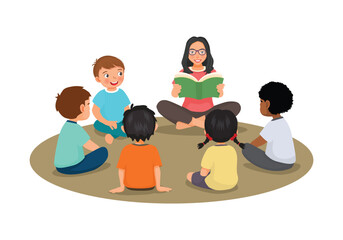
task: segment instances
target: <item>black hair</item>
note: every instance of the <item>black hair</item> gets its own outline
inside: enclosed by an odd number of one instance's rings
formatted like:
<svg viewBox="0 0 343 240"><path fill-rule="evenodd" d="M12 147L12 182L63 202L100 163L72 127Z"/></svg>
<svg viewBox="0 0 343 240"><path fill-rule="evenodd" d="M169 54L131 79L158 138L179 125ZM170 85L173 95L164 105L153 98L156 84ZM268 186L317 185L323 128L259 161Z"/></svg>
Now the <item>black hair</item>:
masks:
<svg viewBox="0 0 343 240"><path fill-rule="evenodd" d="M193 73L189 68L193 63L189 60L188 55L189 57L189 51L190 47L193 43L198 41L203 43L205 47L207 56L206 60L202 63L206 68L206 73L211 73L214 68L213 67L213 62L214 62L213 58L211 54L210 47L207 41L204 37L197 37L193 36L187 41L183 57L182 61L183 71L186 73Z"/></svg>
<svg viewBox="0 0 343 240"><path fill-rule="evenodd" d="M205 121L205 128L206 132L210 137L206 136L205 142L198 144L198 149L200 149L206 144L210 141L209 137L216 142L225 142L231 139L237 131L238 126L238 122L236 117L231 111L227 110L222 110L216 109L207 114ZM238 142L237 137L235 137L234 142L243 148L244 145Z"/></svg>
<svg viewBox="0 0 343 240"><path fill-rule="evenodd" d="M130 109L125 111L123 120L123 124L126 135L133 140L139 141L140 140L144 141L150 139L151 135L153 135L155 130L156 122L155 113L146 106L142 105L138 106L133 106L133 104L132 104Z"/></svg>
<svg viewBox="0 0 343 240"><path fill-rule="evenodd" d="M268 109L270 113L275 114L283 113L286 112L291 109L291 108L293 104L293 94L285 84L278 82L269 82L263 86L259 92L259 97L264 101L268 100L270 103L269 109Z"/></svg>

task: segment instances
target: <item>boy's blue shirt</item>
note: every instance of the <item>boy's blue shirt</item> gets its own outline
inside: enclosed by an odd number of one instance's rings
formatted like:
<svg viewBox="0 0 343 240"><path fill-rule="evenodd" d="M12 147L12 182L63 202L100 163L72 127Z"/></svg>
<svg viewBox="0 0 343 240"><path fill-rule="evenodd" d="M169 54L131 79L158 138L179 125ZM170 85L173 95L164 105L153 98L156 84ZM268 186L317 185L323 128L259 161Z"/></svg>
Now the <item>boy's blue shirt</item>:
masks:
<svg viewBox="0 0 343 240"><path fill-rule="evenodd" d="M93 103L100 108L100 112L101 114L106 120L111 121L115 121L120 122L123 120L124 108L128 106L130 104L130 100L122 89L118 89L117 91L113 92L109 92L104 89L97 93L93 100Z"/></svg>
<svg viewBox="0 0 343 240"><path fill-rule="evenodd" d="M59 168L63 168L73 166L79 163L84 159L84 155L83 146L90 138L90 137L87 133L80 125L75 122L67 121L63 126L59 135L59 136L56 148L54 163L55 167Z"/></svg>

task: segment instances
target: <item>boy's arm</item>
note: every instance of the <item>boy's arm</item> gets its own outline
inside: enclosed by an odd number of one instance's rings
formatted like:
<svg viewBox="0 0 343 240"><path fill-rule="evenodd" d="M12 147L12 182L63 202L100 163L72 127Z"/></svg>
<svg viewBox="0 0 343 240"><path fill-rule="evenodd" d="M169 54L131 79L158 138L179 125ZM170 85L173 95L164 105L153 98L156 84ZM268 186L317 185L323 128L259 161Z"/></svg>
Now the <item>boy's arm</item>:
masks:
<svg viewBox="0 0 343 240"><path fill-rule="evenodd" d="M124 108L124 112L130 109L130 105L129 105Z"/></svg>
<svg viewBox="0 0 343 240"><path fill-rule="evenodd" d="M92 141L90 140L89 140L82 146L88 150L93 151L99 148L99 146Z"/></svg>
<svg viewBox="0 0 343 240"><path fill-rule="evenodd" d="M115 188L109 191L111 193L116 193L123 192L125 189L124 182L125 170L123 169L119 169L118 172L119 179L120 183L120 187Z"/></svg>
<svg viewBox="0 0 343 240"><path fill-rule="evenodd" d="M96 105L94 103L92 110L93 114L97 120L106 125L110 127L112 130L117 128L117 122L115 121L109 121L104 118L101 114L100 112L100 108Z"/></svg>
<svg viewBox="0 0 343 240"><path fill-rule="evenodd" d="M160 186L160 178L161 174L160 172L160 168L159 166L155 166L154 168L154 172L156 185L156 190L160 192L168 192L172 190L171 188Z"/></svg>
<svg viewBox="0 0 343 240"><path fill-rule="evenodd" d="M263 145L268 142L261 136L257 137L256 139L251 142L251 146L252 145L256 147L258 147Z"/></svg>

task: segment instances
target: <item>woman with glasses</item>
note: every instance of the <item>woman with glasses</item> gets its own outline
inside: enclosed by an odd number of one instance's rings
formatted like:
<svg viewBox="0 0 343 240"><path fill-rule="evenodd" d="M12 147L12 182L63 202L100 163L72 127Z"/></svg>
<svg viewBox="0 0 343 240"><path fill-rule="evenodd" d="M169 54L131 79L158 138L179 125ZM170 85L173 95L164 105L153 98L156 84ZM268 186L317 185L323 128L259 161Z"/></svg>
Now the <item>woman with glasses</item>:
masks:
<svg viewBox="0 0 343 240"><path fill-rule="evenodd" d="M241 108L238 102L227 102L214 106L212 98L195 99L187 97L186 96L182 107L169 101L163 100L158 103L157 108L161 115L176 125L176 129L182 129L189 128L194 126L204 128L205 117L207 113L215 109L228 110L232 111L237 116ZM191 37L186 44L185 50L182 61L183 68L180 72L188 73L193 76L199 81L205 74L216 72L213 67L213 60L207 40L203 37ZM176 98L181 91L181 86L173 82L172 96ZM219 93L219 97L223 97L223 92L224 84L217 85L217 90Z"/></svg>

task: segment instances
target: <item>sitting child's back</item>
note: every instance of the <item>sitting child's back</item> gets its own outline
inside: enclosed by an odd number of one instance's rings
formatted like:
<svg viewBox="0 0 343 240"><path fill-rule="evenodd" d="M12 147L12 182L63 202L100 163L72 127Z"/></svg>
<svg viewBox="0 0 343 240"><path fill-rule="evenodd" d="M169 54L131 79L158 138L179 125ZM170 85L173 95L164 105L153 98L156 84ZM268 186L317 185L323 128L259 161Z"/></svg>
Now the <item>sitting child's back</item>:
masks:
<svg viewBox="0 0 343 240"><path fill-rule="evenodd" d="M139 145L135 144L129 144L123 148L116 168L125 169L124 185L129 188L137 188L141 189L146 188L151 188L156 185L155 180L154 167L156 166L161 167L162 165L160 157L157 149L155 146L146 144Z"/></svg>
<svg viewBox="0 0 343 240"><path fill-rule="evenodd" d="M116 193L124 191L125 187L130 189L139 190L149 190L155 187L158 192L169 192L171 188L160 186L161 175L160 168L162 165L158 151L156 147L145 143L154 133L158 126L156 122L157 122L153 111L144 106L138 106L132 107L131 105L131 109L127 110L124 115L122 130L128 135L126 136L130 138L135 142L124 147L122 151L117 165L120 184L120 187L110 190L111 193Z"/></svg>
<svg viewBox="0 0 343 240"><path fill-rule="evenodd" d="M237 161L237 154L234 148L226 143L227 141L231 140L237 142L237 132L238 124L236 116L230 110L222 110L216 109L206 115L205 124L205 130L206 138L203 143L198 144L198 148L200 149L205 146L208 142L213 140L216 144L206 150L201 162L201 170L197 172L188 172L187 177L188 181L197 186L203 188L215 190L228 190L233 188L238 184Z"/></svg>
<svg viewBox="0 0 343 240"><path fill-rule="evenodd" d="M237 154L235 150L232 146L226 145L216 145L207 149L204 155L201 163L201 167L211 170L209 174L206 178L205 181L210 188L216 190L223 190L230 189L236 186L238 181L237 166Z"/></svg>

